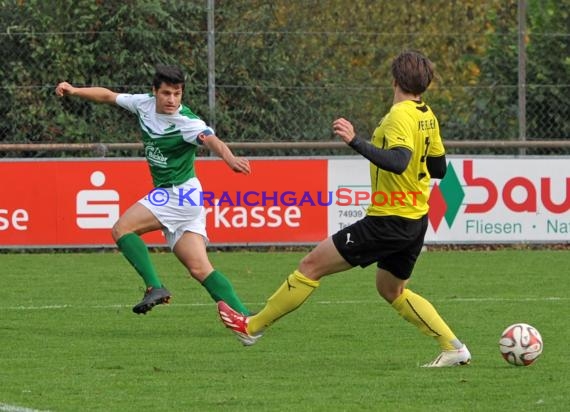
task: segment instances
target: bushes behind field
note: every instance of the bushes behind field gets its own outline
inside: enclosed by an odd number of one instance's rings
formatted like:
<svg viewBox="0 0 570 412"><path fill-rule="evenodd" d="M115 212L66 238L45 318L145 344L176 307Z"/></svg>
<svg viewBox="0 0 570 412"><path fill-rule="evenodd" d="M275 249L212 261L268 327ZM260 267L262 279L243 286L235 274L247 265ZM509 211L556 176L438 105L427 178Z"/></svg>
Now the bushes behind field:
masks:
<svg viewBox="0 0 570 412"><path fill-rule="evenodd" d="M382 2L354 1L348 8L343 0L215 2L214 29L209 32L207 2L140 0L121 1L63 0L56 2L32 0L6 3L0 16L2 43L0 63L3 97L0 101L0 143L59 142L132 142L139 138L133 117L124 112L72 99L56 99L53 90L58 81L67 80L76 85L101 85L120 92L148 92L155 63L180 64L188 74L185 102L217 130L219 136L231 142L332 140L330 122L339 115L352 119L361 134L370 134L391 103L390 60L405 47L422 50L436 63L439 77L425 97L439 116L445 139L515 139L519 137L517 1L412 2ZM570 86L569 38L570 14L558 1L529 0L526 19L526 135L531 139L570 139L570 105L562 104Z"/></svg>

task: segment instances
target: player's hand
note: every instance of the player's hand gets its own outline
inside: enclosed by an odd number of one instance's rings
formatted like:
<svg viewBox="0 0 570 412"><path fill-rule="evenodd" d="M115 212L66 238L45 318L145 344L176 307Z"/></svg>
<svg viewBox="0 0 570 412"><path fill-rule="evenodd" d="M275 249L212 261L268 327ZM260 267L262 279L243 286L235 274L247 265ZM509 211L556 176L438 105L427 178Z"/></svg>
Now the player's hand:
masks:
<svg viewBox="0 0 570 412"><path fill-rule="evenodd" d="M68 95L71 95L74 89L74 88L70 83L66 82L60 82L56 87L55 91L56 95L60 97Z"/></svg>
<svg viewBox="0 0 570 412"><path fill-rule="evenodd" d="M251 168L248 159L240 157L234 157L229 163L230 168L235 172L246 174L246 175L251 173Z"/></svg>
<svg viewBox="0 0 570 412"><path fill-rule="evenodd" d="M333 123L333 130L336 135L342 138L343 141L348 144L355 138L355 133L353 125L347 120L343 118L338 118Z"/></svg>

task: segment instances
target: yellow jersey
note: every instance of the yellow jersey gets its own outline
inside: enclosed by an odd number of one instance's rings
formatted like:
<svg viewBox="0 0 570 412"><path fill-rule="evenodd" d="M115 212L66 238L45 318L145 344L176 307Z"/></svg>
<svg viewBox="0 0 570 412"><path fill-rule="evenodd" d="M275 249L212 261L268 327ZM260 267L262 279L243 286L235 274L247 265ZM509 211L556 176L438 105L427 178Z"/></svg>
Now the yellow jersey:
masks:
<svg viewBox="0 0 570 412"><path fill-rule="evenodd" d="M370 167L371 183L371 202L366 214L373 216L381 216L394 215L417 220L428 213L429 186L430 178L426 162L427 157L437 157L445 155L445 151L440 134L438 121L431 109L425 103L408 100L394 104L375 130L372 137L372 145L386 150L398 147L408 148L412 153L411 160L403 173L399 175L379 168L371 163Z"/></svg>

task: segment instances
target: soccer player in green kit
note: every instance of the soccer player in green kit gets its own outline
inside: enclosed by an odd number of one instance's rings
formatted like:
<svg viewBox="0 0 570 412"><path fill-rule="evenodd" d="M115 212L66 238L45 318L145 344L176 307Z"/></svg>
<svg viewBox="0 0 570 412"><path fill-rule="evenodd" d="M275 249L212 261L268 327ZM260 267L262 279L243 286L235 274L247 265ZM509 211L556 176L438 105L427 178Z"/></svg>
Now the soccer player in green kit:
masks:
<svg viewBox="0 0 570 412"><path fill-rule="evenodd" d="M249 313L236 294L228 278L220 272L214 269L208 258L206 248L207 240L205 211L200 196L202 189L193 167L198 146L203 145L220 157L236 173L250 174L250 167L248 159L235 156L224 142L220 140L209 126L181 102L186 82L183 73L179 67L159 65L156 69L150 94L120 94L103 87L75 87L65 81L56 86L56 95L78 97L92 102L116 105L129 111L137 116L142 135L145 155L152 177L155 189L130 207L113 226L112 235L119 249L145 282L146 290L142 301L132 308L136 314L145 314L156 305L169 302L171 294L162 283L153 265L147 247L139 235L161 229L172 251L189 272L208 292L215 302L223 300L239 313ZM160 190L160 201L168 197L168 203L159 205L151 196L156 190Z"/></svg>
<svg viewBox="0 0 570 412"><path fill-rule="evenodd" d="M298 267L267 301L265 307L255 315L249 316L238 313L222 301L218 302L218 312L223 323L234 332L244 345L253 345L260 337L262 332L277 320L301 306L319 285L322 277L347 270L356 266L366 267L376 262L376 285L378 293L406 320L415 326L425 335L435 338L442 352L424 367L446 367L469 364L471 357L469 350L455 335L430 302L406 287L417 259L421 251L428 223L427 219L430 177L443 178L446 171L446 158L437 120L433 112L422 100L421 94L428 88L434 75L432 62L417 51L405 51L395 58L392 63L394 97L392 107L375 130L370 143L356 136L353 126L347 119L339 118L333 122L333 132L370 162L371 193L385 193L387 198L380 196L369 207L365 217L324 240L302 259Z"/></svg>

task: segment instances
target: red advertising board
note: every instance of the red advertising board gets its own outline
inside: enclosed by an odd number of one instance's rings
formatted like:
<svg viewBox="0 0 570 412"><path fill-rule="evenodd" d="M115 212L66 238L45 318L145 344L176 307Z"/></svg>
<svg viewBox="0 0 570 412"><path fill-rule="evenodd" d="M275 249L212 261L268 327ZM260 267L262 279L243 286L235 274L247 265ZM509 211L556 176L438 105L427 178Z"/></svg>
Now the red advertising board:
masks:
<svg viewBox="0 0 570 412"><path fill-rule="evenodd" d="M76 160L2 161L0 167L0 247L114 246L110 233L113 223L131 205L153 189L147 166L144 159L100 160ZM327 209L306 199L316 200L319 193L327 193L327 161L306 159L251 160L252 174L247 176L234 173L221 160L199 159L195 165L204 190L208 234L212 244L270 244L315 243L327 236ZM148 244L165 245L164 239L160 231L144 236Z"/></svg>

